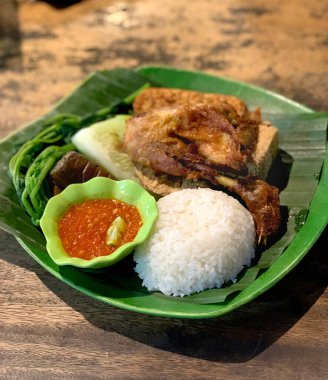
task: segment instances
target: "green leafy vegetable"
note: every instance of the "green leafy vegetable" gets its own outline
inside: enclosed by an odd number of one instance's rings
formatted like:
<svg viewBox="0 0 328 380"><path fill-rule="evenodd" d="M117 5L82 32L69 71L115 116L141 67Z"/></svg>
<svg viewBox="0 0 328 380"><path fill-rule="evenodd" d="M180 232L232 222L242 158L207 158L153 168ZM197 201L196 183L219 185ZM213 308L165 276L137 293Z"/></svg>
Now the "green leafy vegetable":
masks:
<svg viewBox="0 0 328 380"><path fill-rule="evenodd" d="M43 212L50 195L46 193L45 185L46 177L57 161L59 159L67 152L75 149L74 144L67 144L61 147L57 146L50 146L44 149L35 159L27 171L25 178L25 187L21 197L21 201L25 209L32 218L32 222L37 225L38 225Z"/></svg>
<svg viewBox="0 0 328 380"><path fill-rule="evenodd" d="M12 158L9 163L9 170L17 193L23 206L32 219L32 221L35 225L39 225L39 221L42 215L45 206L49 198L45 187L46 177L58 159L67 152L75 149L74 144L65 144L69 138L81 125L81 121L79 117L73 116L66 116L62 115L51 122L54 122L31 140L25 143Z"/></svg>

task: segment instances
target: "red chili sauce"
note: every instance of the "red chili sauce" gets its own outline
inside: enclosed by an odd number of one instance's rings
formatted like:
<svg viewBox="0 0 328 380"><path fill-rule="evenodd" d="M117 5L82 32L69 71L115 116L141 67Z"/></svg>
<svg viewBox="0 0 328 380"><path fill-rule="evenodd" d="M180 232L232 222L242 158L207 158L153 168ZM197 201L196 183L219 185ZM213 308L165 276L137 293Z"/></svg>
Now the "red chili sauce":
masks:
<svg viewBox="0 0 328 380"><path fill-rule="evenodd" d="M74 205L67 211L59 222L58 227L59 235L65 250L70 256L88 260L98 256L104 256L112 253L120 246L133 240L142 225L142 221L139 213L136 207L115 199L96 199L94 200L88 200L80 204ZM106 244L106 236L109 228L113 222L119 215L128 224L117 246L111 246Z"/></svg>

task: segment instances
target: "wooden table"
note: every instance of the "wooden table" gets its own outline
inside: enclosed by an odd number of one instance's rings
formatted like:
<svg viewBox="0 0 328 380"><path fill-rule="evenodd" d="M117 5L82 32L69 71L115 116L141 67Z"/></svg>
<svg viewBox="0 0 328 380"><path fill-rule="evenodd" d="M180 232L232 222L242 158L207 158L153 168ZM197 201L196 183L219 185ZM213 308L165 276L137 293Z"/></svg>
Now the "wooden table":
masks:
<svg viewBox="0 0 328 380"><path fill-rule="evenodd" d="M298 267L276 286L248 305L225 317L211 320L185 320L165 319L132 313L97 302L59 282L32 260L10 235L0 231L0 379L7 379L119 379L152 378L241 379L255 378L268 379L328 379L328 344L327 321L328 308L327 275L327 231L318 241ZM121 66L131 67L142 64L163 64L205 71L253 83L283 94L319 111L327 108L328 79L326 18L328 3L299 0L268 2L261 0L244 1L238 0L207 1L165 0L158 2L147 0L121 2L104 0L90 0L62 9L56 9L43 2L35 2L2 0L0 4L0 32L5 43L0 44L0 133L2 138L18 126L42 114L55 102L76 86L90 71Z"/></svg>

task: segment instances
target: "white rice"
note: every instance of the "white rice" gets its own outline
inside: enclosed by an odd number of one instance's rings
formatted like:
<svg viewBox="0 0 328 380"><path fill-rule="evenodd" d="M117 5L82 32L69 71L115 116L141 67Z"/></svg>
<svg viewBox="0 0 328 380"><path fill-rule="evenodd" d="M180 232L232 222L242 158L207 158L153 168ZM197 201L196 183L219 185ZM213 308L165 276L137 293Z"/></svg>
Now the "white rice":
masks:
<svg viewBox="0 0 328 380"><path fill-rule="evenodd" d="M137 248L134 255L136 266L135 270L143 281L143 285L151 291L158 290L167 295L184 296L210 288L221 287L223 283L230 280L234 281L237 275L245 265L249 266L254 254L255 229L252 215L238 201L222 192L203 188L201 189L188 189L175 192L164 197L158 201L159 217L154 230L149 239Z"/></svg>

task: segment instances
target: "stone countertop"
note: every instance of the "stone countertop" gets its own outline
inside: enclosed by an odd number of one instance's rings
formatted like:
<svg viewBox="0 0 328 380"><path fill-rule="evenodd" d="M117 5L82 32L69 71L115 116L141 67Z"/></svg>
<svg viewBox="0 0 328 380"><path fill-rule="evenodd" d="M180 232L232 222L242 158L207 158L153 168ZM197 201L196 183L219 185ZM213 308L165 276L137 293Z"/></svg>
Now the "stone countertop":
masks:
<svg viewBox="0 0 328 380"><path fill-rule="evenodd" d="M301 264L273 289L233 314L214 320L190 321L164 319L131 313L99 303L77 292L55 279L28 256L10 235L0 231L0 285L0 378L8 379L63 378L203 378L242 379L256 377L290 379L322 379L328 377L328 336L326 331L328 304L327 277L326 232L319 240ZM41 115L71 90L92 71L117 67L135 67L141 65L167 65L208 72L255 84L279 93L319 111L327 110L328 68L327 1L313 2L302 0L267 2L263 0L242 1L234 0L210 1L164 0L160 2L141 0L121 2L110 0L86 0L66 8L56 8L44 2L3 0L0 5L0 137L4 137L18 127Z"/></svg>

